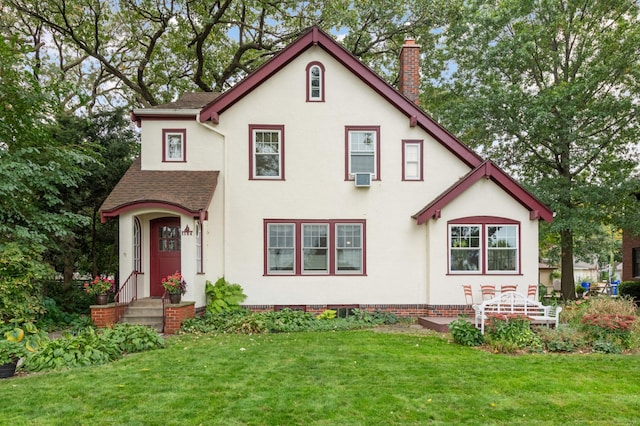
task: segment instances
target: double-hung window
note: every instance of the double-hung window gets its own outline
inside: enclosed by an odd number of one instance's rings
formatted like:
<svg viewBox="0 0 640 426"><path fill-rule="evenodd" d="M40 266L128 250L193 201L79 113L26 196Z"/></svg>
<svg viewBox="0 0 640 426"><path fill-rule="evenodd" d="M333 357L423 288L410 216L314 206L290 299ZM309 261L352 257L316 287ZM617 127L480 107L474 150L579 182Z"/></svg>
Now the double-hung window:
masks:
<svg viewBox="0 0 640 426"><path fill-rule="evenodd" d="M186 129L163 129L163 162L186 162Z"/></svg>
<svg viewBox="0 0 640 426"><path fill-rule="evenodd" d="M370 173L373 179L380 180L380 126L348 126L345 128L346 138L346 180L353 180L356 173Z"/></svg>
<svg viewBox="0 0 640 426"><path fill-rule="evenodd" d="M295 243L295 224L291 223L272 223L267 226L267 261L269 274L293 274L295 271L295 252L296 248Z"/></svg>
<svg viewBox="0 0 640 426"><path fill-rule="evenodd" d="M284 180L284 126L280 125L266 125L260 126L250 125L249 134L250 132L250 179L259 179Z"/></svg>
<svg viewBox="0 0 640 426"><path fill-rule="evenodd" d="M514 274L519 273L519 224L506 219L496 218L468 218L449 222L449 272L456 274Z"/></svg>
<svg viewBox="0 0 640 426"><path fill-rule="evenodd" d="M421 140L403 140L403 150L402 154L403 162L403 180L408 181L423 181L422 151L423 141Z"/></svg>
<svg viewBox="0 0 640 426"><path fill-rule="evenodd" d="M352 220L265 220L265 275L365 275L365 225L364 221Z"/></svg>

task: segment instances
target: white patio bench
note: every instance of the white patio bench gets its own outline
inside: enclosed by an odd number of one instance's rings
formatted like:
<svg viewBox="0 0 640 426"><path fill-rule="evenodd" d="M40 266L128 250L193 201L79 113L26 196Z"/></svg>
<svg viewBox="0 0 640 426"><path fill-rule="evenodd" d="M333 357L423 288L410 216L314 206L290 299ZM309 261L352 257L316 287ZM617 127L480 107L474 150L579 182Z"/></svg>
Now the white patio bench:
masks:
<svg viewBox="0 0 640 426"><path fill-rule="evenodd" d="M529 317L533 323L546 324L548 328L550 324L557 326L562 308L558 306L546 306L539 302L527 298L527 296L514 291L510 291L501 294L498 296L473 306L475 313L475 325L480 327L482 334L484 334L485 328L485 323L491 314L516 315L523 315Z"/></svg>

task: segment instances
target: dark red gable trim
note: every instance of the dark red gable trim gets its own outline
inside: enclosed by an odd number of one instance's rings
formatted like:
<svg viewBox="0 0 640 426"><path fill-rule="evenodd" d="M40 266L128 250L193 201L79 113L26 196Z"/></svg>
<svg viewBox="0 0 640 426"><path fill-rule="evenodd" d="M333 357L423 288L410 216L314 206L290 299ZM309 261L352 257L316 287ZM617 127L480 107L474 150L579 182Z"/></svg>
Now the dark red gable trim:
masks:
<svg viewBox="0 0 640 426"><path fill-rule="evenodd" d="M325 32L314 26L301 35L299 39L282 50L270 60L222 95L203 108L200 114L200 120L218 123L220 114L237 102L309 48L318 46L343 65L366 84L408 117L411 125L416 124L432 136L467 165L471 167L476 167L482 162L482 158L463 144L437 123L422 110L355 57Z"/></svg>
<svg viewBox="0 0 640 426"><path fill-rule="evenodd" d="M201 219L199 221L208 220L208 211L192 211L182 206L160 201L144 201L142 202L135 202L119 206L112 210L101 212L101 223L106 223L107 219L117 217L126 212L145 208L162 209L166 209L176 213Z"/></svg>
<svg viewBox="0 0 640 426"><path fill-rule="evenodd" d="M444 192L412 217L416 219L418 225L422 224L431 219L440 217L442 209L466 190L483 177L491 180L531 212L530 217L532 220L541 219L550 223L553 219L553 212L534 196L523 188L490 160L486 160Z"/></svg>

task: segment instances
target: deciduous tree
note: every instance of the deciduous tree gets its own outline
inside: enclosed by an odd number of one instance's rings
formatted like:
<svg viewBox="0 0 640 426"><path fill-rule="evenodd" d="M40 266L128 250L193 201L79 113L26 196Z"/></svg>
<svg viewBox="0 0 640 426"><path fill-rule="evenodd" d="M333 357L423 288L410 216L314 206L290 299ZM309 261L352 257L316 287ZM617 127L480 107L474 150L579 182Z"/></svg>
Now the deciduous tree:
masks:
<svg viewBox="0 0 640 426"><path fill-rule="evenodd" d="M423 101L445 124L473 147L491 157L518 178L553 209L556 215L549 230L560 236L562 291L564 298L575 298L573 274L574 246L603 224L622 224L638 217L637 205L629 192L638 179L631 179L638 167L637 145L640 138L639 118L640 84L640 7L635 0L514 0L500 1L466 0L457 2L449 10L449 24L443 28L441 49L443 69L440 82Z"/></svg>

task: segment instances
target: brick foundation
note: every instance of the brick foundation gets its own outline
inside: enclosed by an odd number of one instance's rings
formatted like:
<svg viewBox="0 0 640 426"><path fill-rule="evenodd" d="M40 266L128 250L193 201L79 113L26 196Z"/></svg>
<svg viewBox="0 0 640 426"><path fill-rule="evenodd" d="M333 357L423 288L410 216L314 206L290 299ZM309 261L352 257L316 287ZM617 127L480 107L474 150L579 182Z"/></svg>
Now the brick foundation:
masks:
<svg viewBox="0 0 640 426"><path fill-rule="evenodd" d="M424 304L406 305L394 305L376 304L372 305L364 304L346 304L342 305L291 305L293 309L302 309L315 315L319 314L328 309L334 309L339 306L352 307L370 312L379 311L391 313L403 318L432 317L456 317L460 315L474 316L474 312L471 306L467 305L428 305ZM274 311L274 305L245 305L242 307L253 312L263 312ZM278 310L287 305L277 305Z"/></svg>
<svg viewBox="0 0 640 426"><path fill-rule="evenodd" d="M183 302L176 304L167 304L165 308L165 321L164 334L174 334L178 332L181 326L183 320L190 318L194 318L195 314L195 302Z"/></svg>
<svg viewBox="0 0 640 426"><path fill-rule="evenodd" d="M97 328L106 328L118 323L123 316L127 306L126 304L119 304L112 303L105 305L91 305L91 318Z"/></svg>

